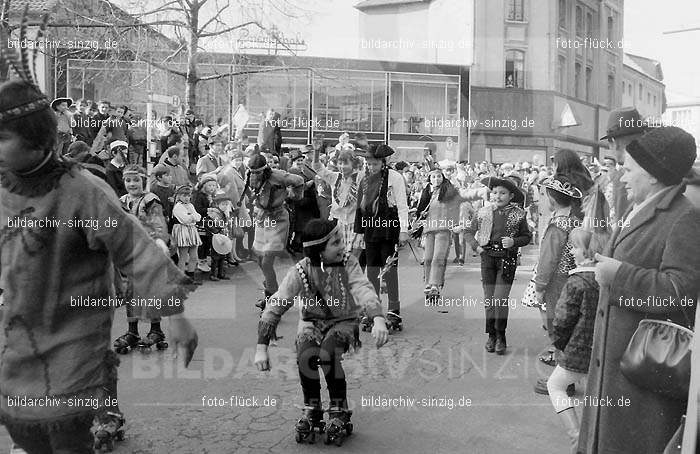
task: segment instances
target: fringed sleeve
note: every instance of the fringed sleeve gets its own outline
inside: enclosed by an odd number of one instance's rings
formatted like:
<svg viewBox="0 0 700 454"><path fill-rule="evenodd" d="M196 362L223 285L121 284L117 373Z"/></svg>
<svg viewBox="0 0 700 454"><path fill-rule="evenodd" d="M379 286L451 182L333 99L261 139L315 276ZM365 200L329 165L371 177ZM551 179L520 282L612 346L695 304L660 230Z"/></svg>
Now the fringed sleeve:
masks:
<svg viewBox="0 0 700 454"><path fill-rule="evenodd" d="M269 299L258 323L258 344L263 344L268 345L270 340L277 340L276 329L278 324L283 314L292 307L294 306L295 298L301 294L303 290L303 283L295 267L291 267L278 289Z"/></svg>

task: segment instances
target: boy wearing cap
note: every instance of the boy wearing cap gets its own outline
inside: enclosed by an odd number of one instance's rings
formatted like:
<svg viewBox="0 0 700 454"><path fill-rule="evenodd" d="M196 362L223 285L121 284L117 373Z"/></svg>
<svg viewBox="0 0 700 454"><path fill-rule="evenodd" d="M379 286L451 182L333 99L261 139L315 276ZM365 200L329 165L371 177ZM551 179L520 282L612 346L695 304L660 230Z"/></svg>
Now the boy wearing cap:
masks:
<svg viewBox="0 0 700 454"><path fill-rule="evenodd" d="M504 178L488 177L481 180L482 184L490 189L492 205L484 206L471 220L465 230L465 239L471 246L473 251L480 254L482 282L484 293L485 319L486 323L485 332L489 335L485 347L488 352L494 352L499 355L504 355L507 347L506 333L509 311L509 296L517 265L518 249L529 244L531 237L526 218L526 213L519 205L524 199L524 195L511 180Z"/></svg>
<svg viewBox="0 0 700 454"><path fill-rule="evenodd" d="M105 166L105 179L107 182L114 190L119 197L126 195L127 191L124 185L122 171L126 164L126 159L125 155L128 145L125 141L113 141L110 146L112 158Z"/></svg>
<svg viewBox="0 0 700 454"><path fill-rule="evenodd" d="M223 152L225 141L222 137L216 136L212 136L208 139L209 147L208 153L198 159L196 166L196 175L198 180L201 179L202 175L210 173L214 171L222 165L219 159L219 155Z"/></svg>

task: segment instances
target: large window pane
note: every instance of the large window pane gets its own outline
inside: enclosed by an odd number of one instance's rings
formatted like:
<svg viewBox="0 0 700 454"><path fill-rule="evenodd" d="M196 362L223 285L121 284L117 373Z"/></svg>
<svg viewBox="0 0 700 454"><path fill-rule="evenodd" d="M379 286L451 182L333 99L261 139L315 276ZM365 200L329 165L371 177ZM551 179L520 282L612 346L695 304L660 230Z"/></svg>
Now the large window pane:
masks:
<svg viewBox="0 0 700 454"><path fill-rule="evenodd" d="M443 82L439 81L439 76L435 76L429 79L417 76L403 74L392 77L391 86L391 132L402 134L437 135L458 135L458 108L459 96L458 77L444 77Z"/></svg>
<svg viewBox="0 0 700 454"><path fill-rule="evenodd" d="M318 121L314 127L319 130L330 131L345 131L384 132L384 79L382 73L368 73L356 71L337 71L327 70L314 75L314 91L313 96L314 116Z"/></svg>
<svg viewBox="0 0 700 454"><path fill-rule="evenodd" d="M246 76L247 83L245 87L246 93L246 106L251 116L249 124L255 127L259 124L261 117L268 109L273 108L280 116L280 123L283 129L307 130L308 124L308 76L306 71L282 71L251 74Z"/></svg>

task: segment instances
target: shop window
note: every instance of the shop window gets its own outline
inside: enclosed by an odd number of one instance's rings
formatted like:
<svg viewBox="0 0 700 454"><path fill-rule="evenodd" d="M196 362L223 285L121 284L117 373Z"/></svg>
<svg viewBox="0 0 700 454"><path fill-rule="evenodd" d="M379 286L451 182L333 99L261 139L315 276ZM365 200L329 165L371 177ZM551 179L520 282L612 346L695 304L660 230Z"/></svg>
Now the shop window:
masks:
<svg viewBox="0 0 700 454"><path fill-rule="evenodd" d="M524 88L524 52L515 50L506 50L505 71L505 88Z"/></svg>
<svg viewBox="0 0 700 454"><path fill-rule="evenodd" d="M508 10L507 19L511 21L524 21L524 0L508 0L507 4L508 6Z"/></svg>
<svg viewBox="0 0 700 454"><path fill-rule="evenodd" d="M445 78L445 82L435 82L435 77L423 79L417 76L392 73L392 79L390 89L391 96L390 119L392 133L403 134L442 135L458 135L459 131L458 121L459 117L459 88L458 79L453 77Z"/></svg>

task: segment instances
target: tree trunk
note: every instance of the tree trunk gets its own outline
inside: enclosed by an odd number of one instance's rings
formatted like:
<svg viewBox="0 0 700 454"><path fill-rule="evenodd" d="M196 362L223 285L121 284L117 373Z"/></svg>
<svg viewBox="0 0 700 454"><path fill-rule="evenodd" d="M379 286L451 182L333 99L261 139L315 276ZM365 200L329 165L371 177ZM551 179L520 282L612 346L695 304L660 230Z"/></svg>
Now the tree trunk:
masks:
<svg viewBox="0 0 700 454"><path fill-rule="evenodd" d="M196 111L196 88L198 81L198 74L197 70L198 62L198 24L199 4L194 1L190 14L189 30L190 38L188 45L188 64L185 90L186 108L191 109Z"/></svg>

